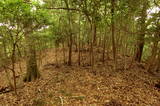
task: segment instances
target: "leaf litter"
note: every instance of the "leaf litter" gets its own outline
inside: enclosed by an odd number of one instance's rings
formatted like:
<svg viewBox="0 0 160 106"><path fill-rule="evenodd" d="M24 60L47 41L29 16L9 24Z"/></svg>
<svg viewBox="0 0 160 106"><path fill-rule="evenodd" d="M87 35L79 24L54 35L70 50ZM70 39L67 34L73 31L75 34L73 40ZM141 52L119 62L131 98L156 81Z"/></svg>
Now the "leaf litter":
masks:
<svg viewBox="0 0 160 106"><path fill-rule="evenodd" d="M156 77L155 77L150 74L145 70L144 65L140 65L136 63L133 63L130 69L124 68L124 64L128 67L131 61L131 57L125 57L126 59L125 64L122 55L118 60L118 67L116 71L113 70L113 59L111 58L105 61L105 65L97 59L93 70L92 67L87 65L83 65L79 66L76 64L77 60L77 53L73 53L73 65L71 66L64 65L62 62L63 58L60 51L59 58L58 56L59 61L58 66L60 67L56 67L55 59L54 58L55 54L54 50L49 50L45 52L45 56L43 59L42 64L40 68L41 78L35 81L27 83L23 83L22 79L25 73L25 62L21 61L23 72L20 72L17 62L16 64L16 71L17 71L16 75L21 76L17 78L18 96L14 95L13 91L6 93L0 94L0 106L19 106L17 105L24 106L160 106L160 90L153 85L160 80ZM0 87L6 87L8 83L5 77L5 73L3 70L0 74ZM83 53L83 64L88 63L87 53Z"/></svg>

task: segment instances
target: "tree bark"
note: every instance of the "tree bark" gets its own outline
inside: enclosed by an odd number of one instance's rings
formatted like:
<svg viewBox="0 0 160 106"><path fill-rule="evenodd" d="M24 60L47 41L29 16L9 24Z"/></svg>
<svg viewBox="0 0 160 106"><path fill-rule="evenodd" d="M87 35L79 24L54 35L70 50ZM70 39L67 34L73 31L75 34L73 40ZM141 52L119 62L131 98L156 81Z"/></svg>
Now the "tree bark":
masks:
<svg viewBox="0 0 160 106"><path fill-rule="evenodd" d="M159 72L160 72L160 50L159 48L158 60L157 64L157 68L156 71Z"/></svg>
<svg viewBox="0 0 160 106"><path fill-rule="evenodd" d="M26 36L27 51L27 57L26 62L27 70L26 75L24 79L24 82L29 82L33 80L38 79L40 76L40 74L38 70L36 56L36 52L34 44L35 45L34 43L33 45L31 38L26 35L25 38Z"/></svg>
<svg viewBox="0 0 160 106"><path fill-rule="evenodd" d="M69 0L64 0L67 10L68 8L67 14L69 25L69 46L68 59L68 64L69 66L72 65L72 46L73 42L72 33L72 28L71 17L71 13L69 9L70 8L69 5Z"/></svg>
<svg viewBox="0 0 160 106"><path fill-rule="evenodd" d="M13 77L14 89L16 96L17 94L17 90L16 79L15 66L15 60L16 62L15 57L16 47L16 43L13 43L12 51L12 55L11 59L12 63L12 71Z"/></svg>
<svg viewBox="0 0 160 106"><path fill-rule="evenodd" d="M152 54L149 60L148 66L147 69L149 72L152 66L155 62L158 48L158 41L157 41L155 42L154 42L152 50Z"/></svg>
<svg viewBox="0 0 160 106"><path fill-rule="evenodd" d="M95 21L93 24L93 44L96 45L97 43L97 27Z"/></svg>
<svg viewBox="0 0 160 106"><path fill-rule="evenodd" d="M106 31L105 31L103 43L103 49L102 60L103 64L105 61L105 56L106 44Z"/></svg>
<svg viewBox="0 0 160 106"><path fill-rule="evenodd" d="M69 42L69 53L68 64L69 66L72 65L72 34L70 34L69 39L70 37Z"/></svg>
<svg viewBox="0 0 160 106"><path fill-rule="evenodd" d="M116 70L116 50L115 37L115 18L114 20L115 12L115 0L112 0L111 3L112 4L111 13L112 17L111 20L112 34L112 44L113 56L115 67L114 67Z"/></svg>
<svg viewBox="0 0 160 106"><path fill-rule="evenodd" d="M79 29L78 42L78 63L79 67L81 64L81 59L80 52L81 54L80 50L80 46L81 44L80 40L81 30L81 26L80 22L81 14L79 17ZM80 14L80 13L79 12L79 14Z"/></svg>
<svg viewBox="0 0 160 106"><path fill-rule="evenodd" d="M137 40L138 38L137 47L137 48L135 60L136 61L140 62L142 57L144 45L144 40L146 28L145 20L146 22L147 12L146 14L147 10L147 1L144 1L142 5L143 5L142 11L141 12L140 21L139 25L140 23L140 32L142 33L139 34Z"/></svg>

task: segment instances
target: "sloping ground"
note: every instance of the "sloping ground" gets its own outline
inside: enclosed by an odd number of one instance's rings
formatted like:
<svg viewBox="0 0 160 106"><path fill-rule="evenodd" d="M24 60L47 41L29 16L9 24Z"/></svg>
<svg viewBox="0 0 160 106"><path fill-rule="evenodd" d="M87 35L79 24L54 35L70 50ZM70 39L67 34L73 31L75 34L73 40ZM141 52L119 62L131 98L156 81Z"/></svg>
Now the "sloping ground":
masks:
<svg viewBox="0 0 160 106"><path fill-rule="evenodd" d="M20 105L31 106L29 105L38 106L160 106L160 90L154 87L155 82L159 80L152 76L147 72L145 71L145 67L142 65L134 63L130 69L124 68L124 64L126 64L126 67L129 66L131 59L127 56L124 63L124 57L118 59L118 71L113 71L113 59L108 59L104 65L100 62L97 61L95 65L93 71L90 66L85 65L79 66L75 64L69 67L60 63L58 67L55 65L55 61L53 57L55 56L54 51L50 51L46 53L46 57L43 61L41 69L41 73L42 77L38 80L29 83L25 83L22 87L18 89L18 97L14 95L14 92L7 93L3 94L0 94L0 105L4 105L15 106ZM87 54L83 54L84 58L87 57ZM74 62L77 60L74 54ZM62 54L58 57L61 59Z"/></svg>

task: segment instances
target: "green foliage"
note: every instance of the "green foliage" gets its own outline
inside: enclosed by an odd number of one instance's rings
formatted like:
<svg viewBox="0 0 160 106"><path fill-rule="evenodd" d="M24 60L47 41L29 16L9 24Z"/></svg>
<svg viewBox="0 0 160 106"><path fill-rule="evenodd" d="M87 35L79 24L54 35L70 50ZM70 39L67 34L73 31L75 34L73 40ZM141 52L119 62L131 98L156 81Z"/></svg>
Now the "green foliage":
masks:
<svg viewBox="0 0 160 106"><path fill-rule="evenodd" d="M29 1L19 0L0 0L0 25L0 33L1 31L0 37L2 37L0 43L2 45L3 41L7 42L7 52L11 54L12 45L18 38L18 44L24 44L25 34L26 32L35 39L35 41L38 46L36 46L36 50L40 50L51 47L52 43L58 44L67 41L70 34L76 38L79 34L79 28L81 27L80 31L81 33L80 38L81 42L85 43L90 40L90 29L91 31L90 24L95 23L97 27L97 31L98 35L102 30L102 35L97 36L102 37L105 31L110 32L111 18L111 10L112 6L110 0L55 0L57 1L51 0L45 0L41 3L34 0ZM155 7L157 7L158 1L156 1L157 5L153 1L145 0L120 0L115 2L115 10L114 17L116 24L116 31L120 30L122 33L125 32L129 35L128 31L134 31L139 33L140 29L140 25L141 19L137 18L142 14L143 4L148 9ZM160 26L159 19L160 15L158 11L158 13L151 13L150 15L151 17L147 19L146 24L147 28L145 41L147 47L151 43L160 40L155 35L159 32ZM68 3L68 7L76 10L69 10L70 20L71 20L72 28L69 27L69 24L67 12L68 12L66 2ZM136 34L128 39L127 44L134 44ZM81 16L80 23L80 27L79 24L79 15ZM127 28L122 28L126 26Z"/></svg>

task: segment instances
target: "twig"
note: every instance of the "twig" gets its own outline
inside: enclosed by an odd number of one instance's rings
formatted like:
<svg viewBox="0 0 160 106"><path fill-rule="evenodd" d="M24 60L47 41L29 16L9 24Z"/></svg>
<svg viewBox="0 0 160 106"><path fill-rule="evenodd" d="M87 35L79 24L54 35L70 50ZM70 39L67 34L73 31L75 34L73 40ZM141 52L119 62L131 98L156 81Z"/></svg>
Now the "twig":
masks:
<svg viewBox="0 0 160 106"><path fill-rule="evenodd" d="M61 101L61 106L63 106L64 102L63 103L63 99L60 95L59 97Z"/></svg>

